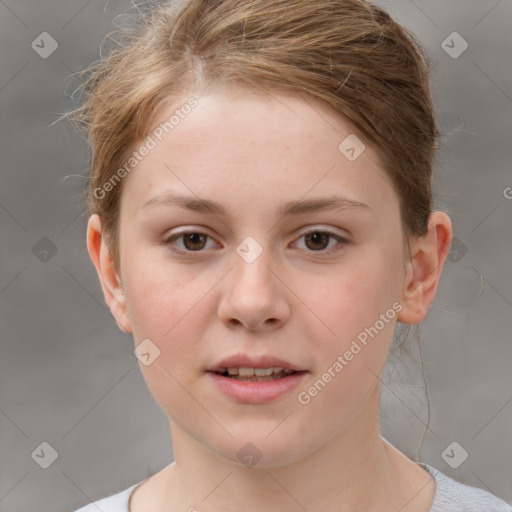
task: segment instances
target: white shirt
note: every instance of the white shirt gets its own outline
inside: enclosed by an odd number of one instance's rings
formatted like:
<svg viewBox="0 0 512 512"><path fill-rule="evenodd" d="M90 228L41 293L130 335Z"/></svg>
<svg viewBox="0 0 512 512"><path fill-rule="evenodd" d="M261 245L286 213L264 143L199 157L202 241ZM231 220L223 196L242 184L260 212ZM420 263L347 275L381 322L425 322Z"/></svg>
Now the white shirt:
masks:
<svg viewBox="0 0 512 512"><path fill-rule="evenodd" d="M512 512L512 506L490 493L479 488L469 486L458 482L425 463L418 463L434 477L436 484L436 488L430 512ZM128 504L132 493L138 485L142 484L146 480L142 480L119 493L106 497L83 507L74 512L130 512Z"/></svg>

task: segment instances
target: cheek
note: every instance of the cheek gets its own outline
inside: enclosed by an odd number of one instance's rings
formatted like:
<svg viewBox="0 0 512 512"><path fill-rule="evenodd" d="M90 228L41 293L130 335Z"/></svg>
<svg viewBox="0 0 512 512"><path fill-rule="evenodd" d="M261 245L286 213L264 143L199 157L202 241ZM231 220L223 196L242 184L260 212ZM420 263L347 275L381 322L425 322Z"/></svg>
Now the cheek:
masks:
<svg viewBox="0 0 512 512"><path fill-rule="evenodd" d="M127 291L130 307L130 316L134 330L135 346L148 338L159 350L158 356L147 366L140 361L139 365L143 376L152 395L164 411L173 411L173 415L188 417L193 404L186 390L191 388L190 384L197 376L195 372L198 365L201 335L206 329L205 323L209 320L210 313L205 310L210 307L207 292L213 286L212 275L201 276L197 273L181 271L151 262L151 265L141 265L131 268L127 276Z"/></svg>
<svg viewBox="0 0 512 512"><path fill-rule="evenodd" d="M306 306L319 317L310 316L308 335L312 344L316 345L316 358L318 363L315 377L321 379L320 388L324 382L329 390L325 395L332 393L336 403L357 402L374 384L387 359L400 306L394 291L397 287L395 269L389 265L389 257L381 250L363 255L349 265L327 275L320 280L308 280L302 289L302 296L307 297ZM352 390L347 397L347 389Z"/></svg>
<svg viewBox="0 0 512 512"><path fill-rule="evenodd" d="M126 279L130 318L135 327L136 341L140 339L153 336L165 345L177 337L177 333L186 331L188 339L193 339L190 327L197 326L198 314L204 305L200 300L211 286L209 277L200 273L188 271L154 259L134 256L127 266L127 274ZM178 339L183 339L184 334Z"/></svg>
<svg viewBox="0 0 512 512"><path fill-rule="evenodd" d="M310 335L311 350L315 352L315 366L313 375L298 392L297 402L305 407L304 412L312 423L311 428L326 429L318 418L324 418L327 411L332 415L332 425L333 432L356 416L370 394L374 391L388 356L397 315L391 304L384 308L378 307L378 302L372 303L373 293L356 284L344 288L344 293L339 290L331 290L328 301L324 301L324 309L319 309L321 318L335 334L330 332L324 336ZM389 315L381 321L380 314Z"/></svg>
<svg viewBox="0 0 512 512"><path fill-rule="evenodd" d="M136 345L149 338L156 346L160 352L154 364L140 367L146 377L161 375L168 379L169 375L166 371L173 375L182 383L192 378L197 373L201 360L202 343L209 324L215 319L215 294L211 293L222 275L215 271L207 271L201 272L191 266L179 266L160 261L156 258L142 258L134 254L127 266L126 285L129 308L129 314L134 332L134 340Z"/></svg>
<svg viewBox="0 0 512 512"><path fill-rule="evenodd" d="M383 256L375 257L367 250L367 254L361 253L352 261L326 273L320 280L317 276L309 278L301 284L301 296L306 298L305 303L317 316L319 325L323 325L327 328L323 330L331 341L338 341L343 344L349 339L354 337L365 328L372 325L390 308L397 297L398 283L395 279L397 274Z"/></svg>

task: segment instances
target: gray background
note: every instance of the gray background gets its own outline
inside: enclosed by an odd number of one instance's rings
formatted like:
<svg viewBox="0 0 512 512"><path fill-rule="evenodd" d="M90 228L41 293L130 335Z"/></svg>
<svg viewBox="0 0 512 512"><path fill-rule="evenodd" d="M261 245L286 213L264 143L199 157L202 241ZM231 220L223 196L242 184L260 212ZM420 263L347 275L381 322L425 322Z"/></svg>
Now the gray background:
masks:
<svg viewBox="0 0 512 512"><path fill-rule="evenodd" d="M119 15L132 5L128 0L103 1L0 0L0 49L1 166L0 213L1 230L0 319L0 512L39 510L69 511L144 479L173 461L167 418L149 394L133 353L133 339L119 330L107 308L85 245L85 218L79 196L85 182L89 155L87 146L65 121L51 126L60 114L77 104L70 94L78 84L73 74L97 59L103 36L125 22ZM399 22L415 31L433 59L432 88L441 126L447 133L440 153L435 185L437 204L451 215L456 239L436 299L420 331L431 410L429 430L418 458L462 482L484 488L512 503L512 350L511 193L511 151L512 78L510 69L512 2L484 0L379 1ZM391 357L385 373L382 397L382 435L414 459L428 418L419 365L406 357ZM442 48L442 43L454 30L470 44L467 50L455 59ZM450 467L441 454L454 440L470 455L456 470ZM46 31L58 42L58 48L47 58L40 57L30 44ZM59 456L46 470L38 465L51 451L37 458L42 441L50 444ZM456 446L455 459L463 452Z"/></svg>

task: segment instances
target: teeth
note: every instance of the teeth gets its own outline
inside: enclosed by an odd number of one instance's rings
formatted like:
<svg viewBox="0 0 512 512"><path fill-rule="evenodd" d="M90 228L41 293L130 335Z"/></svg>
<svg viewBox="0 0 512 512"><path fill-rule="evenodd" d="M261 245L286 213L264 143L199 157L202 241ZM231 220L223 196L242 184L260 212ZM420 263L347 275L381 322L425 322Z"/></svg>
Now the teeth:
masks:
<svg viewBox="0 0 512 512"><path fill-rule="evenodd" d="M265 377L279 374L283 373L286 375L288 375L295 372L289 369L285 369L281 367L258 368L238 367L232 367L228 368L221 368L219 373L223 373L227 371L228 375L232 376L247 377L251 377L255 376L260 377Z"/></svg>
<svg viewBox="0 0 512 512"><path fill-rule="evenodd" d="M240 367L238 370L238 375L241 377L249 377L254 376L255 372L256 371L252 368L250 368Z"/></svg>
<svg viewBox="0 0 512 512"><path fill-rule="evenodd" d="M258 369L254 369L254 374L257 376L268 376L272 375L273 372L277 373L274 368L260 369L259 367Z"/></svg>

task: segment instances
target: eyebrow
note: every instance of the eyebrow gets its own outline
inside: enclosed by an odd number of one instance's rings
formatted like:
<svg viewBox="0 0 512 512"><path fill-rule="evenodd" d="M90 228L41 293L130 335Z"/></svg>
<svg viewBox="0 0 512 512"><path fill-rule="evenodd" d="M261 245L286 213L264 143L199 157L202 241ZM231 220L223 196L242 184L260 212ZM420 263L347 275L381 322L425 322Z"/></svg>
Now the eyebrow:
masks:
<svg viewBox="0 0 512 512"><path fill-rule="evenodd" d="M370 206L364 203L341 196L331 196L326 198L303 200L291 201L283 204L278 208L277 213L278 217L281 218L291 215L297 215L319 211L339 211L354 210L367 211L371 212ZM208 214L213 214L218 216L227 217L228 213L227 209L222 205L214 201L206 199L188 196L182 196L174 194L168 194L156 197L149 200L141 207L144 208L155 206L175 205L191 211Z"/></svg>

